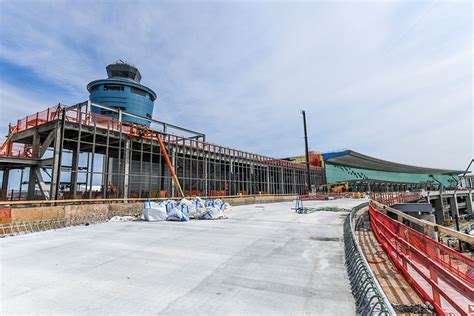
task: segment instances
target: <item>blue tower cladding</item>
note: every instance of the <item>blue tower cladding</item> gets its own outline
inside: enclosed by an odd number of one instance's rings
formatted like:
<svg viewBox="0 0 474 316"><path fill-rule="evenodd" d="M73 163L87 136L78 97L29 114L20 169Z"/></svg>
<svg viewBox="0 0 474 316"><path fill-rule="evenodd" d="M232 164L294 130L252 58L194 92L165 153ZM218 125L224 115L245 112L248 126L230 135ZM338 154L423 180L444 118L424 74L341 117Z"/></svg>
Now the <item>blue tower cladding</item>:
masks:
<svg viewBox="0 0 474 316"><path fill-rule="evenodd" d="M111 64L106 67L108 78L96 80L91 82L87 85L87 89L90 93L89 100L94 103L117 109L133 114L149 118L152 118L154 106L154 102L157 96L155 92L149 88L140 84L141 79L141 75L138 68L119 60L118 62ZM150 123L143 119L123 115L121 120L144 125L149 127ZM114 112L92 106L91 111L97 113L118 119L118 114Z"/></svg>

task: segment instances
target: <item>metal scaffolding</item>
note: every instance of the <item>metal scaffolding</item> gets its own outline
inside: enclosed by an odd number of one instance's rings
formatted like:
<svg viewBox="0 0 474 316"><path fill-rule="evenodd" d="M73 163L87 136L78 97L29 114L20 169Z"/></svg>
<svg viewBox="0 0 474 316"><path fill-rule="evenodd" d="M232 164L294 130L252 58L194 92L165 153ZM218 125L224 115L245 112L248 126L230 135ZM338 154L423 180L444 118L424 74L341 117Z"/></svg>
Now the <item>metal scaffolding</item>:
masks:
<svg viewBox="0 0 474 316"><path fill-rule="evenodd" d="M122 111L89 102L85 102L69 107L59 105L19 120L15 126L10 126L10 133L5 143L0 149L0 166L6 179L11 169L20 168L28 169L28 186L25 199L133 198L174 197L178 195L173 186L170 172L165 163L163 153L156 138L149 135L159 135L164 143L182 188L186 196L221 196L255 194L300 194L305 192L306 177L304 165L245 152L216 145L205 142L205 135L185 128L143 117L150 122L153 129L148 129L143 126L126 122L126 116L137 116ZM317 185L323 182L322 168L311 166L311 183ZM118 120L91 111L91 106L118 112ZM185 136L175 136L171 132L180 133Z"/></svg>

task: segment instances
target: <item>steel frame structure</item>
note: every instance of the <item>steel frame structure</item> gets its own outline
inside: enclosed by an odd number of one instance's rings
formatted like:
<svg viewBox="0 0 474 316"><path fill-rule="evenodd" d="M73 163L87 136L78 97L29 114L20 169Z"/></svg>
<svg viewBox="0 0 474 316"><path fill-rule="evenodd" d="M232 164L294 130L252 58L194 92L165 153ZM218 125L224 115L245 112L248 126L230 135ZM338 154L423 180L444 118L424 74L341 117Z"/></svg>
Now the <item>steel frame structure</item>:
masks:
<svg viewBox="0 0 474 316"><path fill-rule="evenodd" d="M298 164L207 143L204 134L174 125L144 117L138 118L149 120L153 127L160 126L161 130L147 129L143 126L126 122L123 118L135 115L87 101L68 107L59 105L19 120L15 126L10 126L10 134L0 153L0 167L5 171L18 166L20 160L28 162L20 167L30 169L27 199L128 198L145 198L174 197L178 194L172 184L172 177L165 163L163 153L156 138L149 135L159 135L162 139L186 196L218 196L254 194L300 194L304 192L306 179L304 164ZM322 168L311 166L311 184L321 184L323 180ZM118 112L118 120L92 112L92 106ZM171 129L187 135L181 136L170 134Z"/></svg>

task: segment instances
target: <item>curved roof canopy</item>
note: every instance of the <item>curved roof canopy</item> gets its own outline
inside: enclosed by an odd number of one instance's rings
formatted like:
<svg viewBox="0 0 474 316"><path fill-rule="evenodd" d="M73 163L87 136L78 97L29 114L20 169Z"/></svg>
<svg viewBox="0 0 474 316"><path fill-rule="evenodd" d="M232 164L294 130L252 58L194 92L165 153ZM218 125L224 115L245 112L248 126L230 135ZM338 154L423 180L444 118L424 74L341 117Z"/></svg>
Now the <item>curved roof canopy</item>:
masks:
<svg viewBox="0 0 474 316"><path fill-rule="evenodd" d="M463 171L443 169L428 168L408 165L388 161L364 155L351 150L345 150L341 151L324 153L322 154L324 161L333 164L342 165L350 167L367 169L391 172L408 173L435 174L456 175L463 173Z"/></svg>

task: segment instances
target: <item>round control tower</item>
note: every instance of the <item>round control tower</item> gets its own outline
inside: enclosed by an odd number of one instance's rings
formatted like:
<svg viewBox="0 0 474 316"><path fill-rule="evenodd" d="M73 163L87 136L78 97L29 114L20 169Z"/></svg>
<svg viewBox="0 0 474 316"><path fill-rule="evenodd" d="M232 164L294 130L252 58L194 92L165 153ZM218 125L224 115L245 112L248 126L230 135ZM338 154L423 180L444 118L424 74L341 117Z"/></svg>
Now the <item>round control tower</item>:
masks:
<svg viewBox="0 0 474 316"><path fill-rule="evenodd" d="M141 74L137 68L120 60L118 62L111 64L106 67L108 78L92 81L87 85L87 89L90 93L89 98L91 102L115 108L133 114L151 118L154 107L154 102L157 96L155 92L149 88L140 84ZM91 111L118 119L118 113L92 106ZM150 123L145 120L125 115L123 115L121 120L145 125L149 127Z"/></svg>

